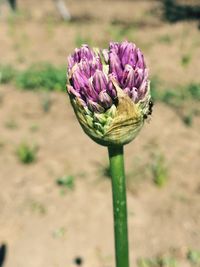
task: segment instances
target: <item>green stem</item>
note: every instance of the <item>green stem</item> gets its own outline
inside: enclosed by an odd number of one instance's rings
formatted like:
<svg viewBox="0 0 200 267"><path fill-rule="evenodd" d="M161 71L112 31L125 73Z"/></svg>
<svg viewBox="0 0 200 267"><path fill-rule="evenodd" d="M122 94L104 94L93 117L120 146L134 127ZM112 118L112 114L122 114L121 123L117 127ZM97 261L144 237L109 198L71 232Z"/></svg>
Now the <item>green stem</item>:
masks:
<svg viewBox="0 0 200 267"><path fill-rule="evenodd" d="M110 163L110 169L112 180L113 205L114 217L114 221L115 243L115 247L116 267L129 267L129 261L128 238L127 214L126 195L126 191L125 174L124 167L123 146L113 146L108 148Z"/></svg>

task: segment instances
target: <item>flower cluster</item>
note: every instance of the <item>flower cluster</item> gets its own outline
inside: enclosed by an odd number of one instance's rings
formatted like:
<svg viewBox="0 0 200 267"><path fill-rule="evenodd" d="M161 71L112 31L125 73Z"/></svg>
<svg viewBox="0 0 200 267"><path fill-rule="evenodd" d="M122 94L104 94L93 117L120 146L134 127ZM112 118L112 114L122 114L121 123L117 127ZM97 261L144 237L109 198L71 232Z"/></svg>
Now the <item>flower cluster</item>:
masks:
<svg viewBox="0 0 200 267"><path fill-rule="evenodd" d="M135 44L126 41L122 43L111 42L109 48L104 50L92 49L87 45L82 45L81 49L75 49L74 53L68 57L68 71L69 83L67 88L73 107L81 125L86 133L96 141L105 145L109 145L113 143L122 144L130 142L135 136L141 127L146 116L147 118L150 99L148 73L143 55L140 50Z"/></svg>
<svg viewBox="0 0 200 267"><path fill-rule="evenodd" d="M135 44L130 43L126 42L121 43L123 44L113 43L110 44L109 55L109 73L114 74L115 77L121 89L132 99L134 103L136 103L145 96L148 86L148 73L145 62L144 63L144 58L139 48L136 48Z"/></svg>

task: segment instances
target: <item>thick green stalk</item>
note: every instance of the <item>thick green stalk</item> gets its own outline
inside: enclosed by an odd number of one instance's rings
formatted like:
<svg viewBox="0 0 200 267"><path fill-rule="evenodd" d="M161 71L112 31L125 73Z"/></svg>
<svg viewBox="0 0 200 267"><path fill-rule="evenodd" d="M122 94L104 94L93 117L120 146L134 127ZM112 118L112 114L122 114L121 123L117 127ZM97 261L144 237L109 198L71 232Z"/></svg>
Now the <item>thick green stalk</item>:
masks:
<svg viewBox="0 0 200 267"><path fill-rule="evenodd" d="M112 146L108 147L110 163L110 168L112 180L113 205L114 217L114 223L115 243L115 247L116 267L129 267L129 260L128 237L127 215L126 194L126 189L125 176L124 165L123 146Z"/></svg>

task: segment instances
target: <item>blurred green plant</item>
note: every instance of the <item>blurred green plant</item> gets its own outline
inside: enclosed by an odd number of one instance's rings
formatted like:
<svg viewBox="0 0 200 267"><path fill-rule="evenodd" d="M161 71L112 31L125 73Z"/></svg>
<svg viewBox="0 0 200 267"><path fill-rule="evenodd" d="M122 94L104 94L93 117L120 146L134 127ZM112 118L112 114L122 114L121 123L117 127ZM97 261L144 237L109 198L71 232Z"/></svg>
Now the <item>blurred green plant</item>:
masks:
<svg viewBox="0 0 200 267"><path fill-rule="evenodd" d="M168 89L164 87L162 83L159 79L158 77L154 76L151 81L151 87L152 97L154 101L162 102L166 104L175 109L177 113L183 122L186 126L192 126L194 116L198 116L200 113L199 103L200 99L200 83L193 83L187 84L184 86L179 86L176 88L172 88ZM189 102L193 101L192 104Z"/></svg>
<svg viewBox="0 0 200 267"><path fill-rule="evenodd" d="M65 87L66 79L66 71L65 67L56 67L48 63L43 63L39 64L34 64L24 71L20 72L17 76L16 81L17 86L20 88L28 90L44 89L48 91L54 90L57 91L64 91Z"/></svg>
<svg viewBox="0 0 200 267"><path fill-rule="evenodd" d="M186 92L188 90L190 97L195 100L200 101L200 82L199 84L195 83L192 83L188 85L185 87Z"/></svg>
<svg viewBox="0 0 200 267"><path fill-rule="evenodd" d="M155 259L143 258L141 258L137 260L137 266L140 267L155 267L159 266L157 264L157 260Z"/></svg>
<svg viewBox="0 0 200 267"><path fill-rule="evenodd" d="M162 82L157 76L153 76L151 80L151 88L152 96L153 100L166 103L167 104L171 106L176 106L180 104L181 101L182 103L184 96L182 88L170 89L165 88Z"/></svg>
<svg viewBox="0 0 200 267"><path fill-rule="evenodd" d="M151 169L153 177L153 180L156 186L161 187L165 185L167 181L168 177L168 173L167 169L164 155L159 153L160 154L154 154L153 157L153 162L151 164Z"/></svg>
<svg viewBox="0 0 200 267"><path fill-rule="evenodd" d="M181 63L183 67L184 67L188 66L191 61L192 58L190 54L186 54L182 56L181 59Z"/></svg>
<svg viewBox="0 0 200 267"><path fill-rule="evenodd" d="M114 41L120 42L124 40L125 39L131 39L131 35L133 32L133 25L129 26L130 25L121 25L117 23L114 21L113 21L111 26L110 27L108 31L109 31L109 35L111 36L111 39L116 40Z"/></svg>
<svg viewBox="0 0 200 267"><path fill-rule="evenodd" d="M29 164L35 161L36 159L36 155L38 148L35 146L31 146L26 143L21 143L18 147L16 152L17 156L20 161L21 162L25 164Z"/></svg>
<svg viewBox="0 0 200 267"><path fill-rule="evenodd" d="M70 175L65 175L61 177L56 180L57 185L62 187L65 188L70 189L70 190L74 189L74 176Z"/></svg>
<svg viewBox="0 0 200 267"><path fill-rule="evenodd" d="M189 250L187 256L187 258L192 265L196 266L200 266L200 251L194 250Z"/></svg>
<svg viewBox="0 0 200 267"><path fill-rule="evenodd" d="M9 83L13 81L16 75L16 70L14 70L14 68L10 65L0 65L0 84L4 84Z"/></svg>
<svg viewBox="0 0 200 267"><path fill-rule="evenodd" d="M153 100L157 101L161 101L162 97L162 93L160 89L161 85L161 82L158 76L155 76L151 77L150 85L151 87L151 95Z"/></svg>
<svg viewBox="0 0 200 267"><path fill-rule="evenodd" d="M30 207L33 212L43 215L47 213L46 206L45 208L44 204L35 200L32 200L30 204Z"/></svg>
<svg viewBox="0 0 200 267"><path fill-rule="evenodd" d="M194 114L194 112L191 112L183 116L183 118L182 118L185 125L189 127L192 126Z"/></svg>
<svg viewBox="0 0 200 267"><path fill-rule="evenodd" d="M200 16L200 5L194 5L186 2L193 2L191 1L185 1L186 4L182 3L178 3L182 1L170 0L162 0L163 4L163 12L164 18L168 21L172 23L182 20L198 20Z"/></svg>
<svg viewBox="0 0 200 267"><path fill-rule="evenodd" d="M188 100L192 100L199 101L200 99L200 83L190 83L183 86L179 86L176 88L166 88L162 81L160 80L158 76L153 76L151 79L151 86L152 98L156 101L164 102L165 103L172 106L179 106L184 102Z"/></svg>
<svg viewBox="0 0 200 267"><path fill-rule="evenodd" d="M150 259L148 258L141 258L137 260L137 263L138 267L177 267L177 262L175 258L169 257L157 257L155 258Z"/></svg>
<svg viewBox="0 0 200 267"><path fill-rule="evenodd" d="M169 105L173 107L178 107L182 104L184 99L184 95L182 91L180 89L176 90L168 89L164 91L161 96L160 101Z"/></svg>
<svg viewBox="0 0 200 267"><path fill-rule="evenodd" d="M34 123L34 124L31 125L29 129L30 129L31 132L37 132L39 128L39 125L38 125Z"/></svg>
<svg viewBox="0 0 200 267"><path fill-rule="evenodd" d="M13 129L11 130L16 129L18 128L18 126L17 122L13 119L10 119L5 122L5 127L9 129Z"/></svg>
<svg viewBox="0 0 200 267"><path fill-rule="evenodd" d="M168 179L168 170L166 162L164 155L160 152L159 151L155 152L150 151L150 158L142 159L139 157L135 157L134 160L134 165L132 169L127 173L127 188L131 193L136 194L137 194L139 186L142 183L146 180L150 180L154 182L156 186L161 187L165 185ZM98 173L101 173L101 176L105 177L110 179L111 176L109 166L104 164L100 164L98 169ZM148 165L148 168L144 167ZM154 149L155 151L155 147L154 145Z"/></svg>
<svg viewBox="0 0 200 267"><path fill-rule="evenodd" d="M173 40L173 39L169 34L166 34L159 36L158 40L160 43L171 44Z"/></svg>

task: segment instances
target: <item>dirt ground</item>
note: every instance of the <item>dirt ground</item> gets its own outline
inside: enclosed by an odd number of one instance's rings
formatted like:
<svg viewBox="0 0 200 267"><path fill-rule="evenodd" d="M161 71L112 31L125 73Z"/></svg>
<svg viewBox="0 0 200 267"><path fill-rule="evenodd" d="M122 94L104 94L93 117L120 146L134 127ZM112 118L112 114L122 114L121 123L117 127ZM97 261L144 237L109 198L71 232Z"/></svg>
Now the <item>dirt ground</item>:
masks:
<svg viewBox="0 0 200 267"><path fill-rule="evenodd" d="M49 112L44 112L42 105L45 93L22 91L16 89L14 85L0 85L0 184L1 188L0 201L0 244L7 244L7 254L3 267L73 267L75 257L82 257L84 267L114 267L114 251L112 205L110 180L103 174L108 163L107 152L105 148L97 145L84 134L75 118L67 97L64 93L50 93L51 106ZM152 1L133 1L69 0L68 4L74 19L69 24L61 21L52 1L42 1L18 0L21 11L16 18L11 17L5 3L0 6L0 59L3 64L9 63L21 70L33 62L47 61L57 65L66 64L66 57L80 41L88 41L97 46L105 46L109 41L122 37L134 42L141 47L146 56L151 75L158 75L168 86L199 82L200 33L195 22L190 23L184 22L173 25L161 21L159 15L159 3ZM151 122L146 123L139 136L125 148L127 173L130 253L131 266L136 267L138 258L145 257L150 258L164 255L176 258L179 267L191 267L186 255L189 249L200 250L200 177L199 170L200 144L199 140L200 118L195 117L192 127L187 127L173 109L163 104L156 103ZM164 155L168 172L166 184L161 188L157 187L147 169L154 153ZM22 141L38 146L37 160L28 166L20 162L16 155L16 149ZM63 191L56 183L56 179L65 175L72 175L74 179L74 188ZM190 55L190 62L187 67L181 65L181 58L186 55ZM119 36L118 30L121 25L129 25L128 30L124 28L123 36Z"/></svg>

